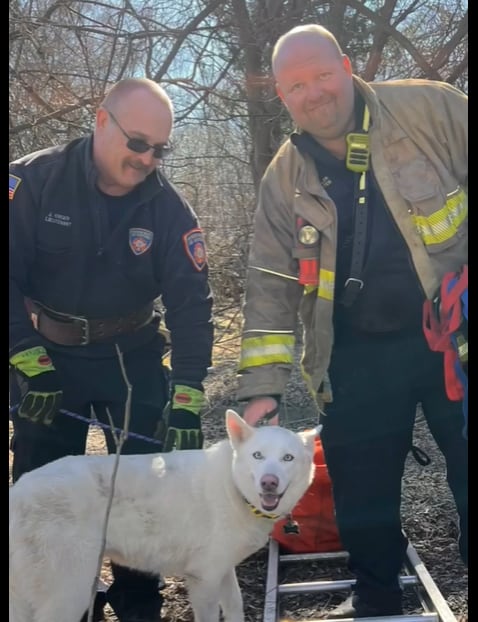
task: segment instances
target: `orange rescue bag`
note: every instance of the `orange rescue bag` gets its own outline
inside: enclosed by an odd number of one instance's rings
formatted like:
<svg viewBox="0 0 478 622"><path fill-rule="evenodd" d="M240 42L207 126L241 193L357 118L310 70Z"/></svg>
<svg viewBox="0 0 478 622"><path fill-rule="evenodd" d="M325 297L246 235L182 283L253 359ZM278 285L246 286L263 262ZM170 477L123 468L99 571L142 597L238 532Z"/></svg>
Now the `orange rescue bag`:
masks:
<svg viewBox="0 0 478 622"><path fill-rule="evenodd" d="M316 438L315 443L315 451L314 455L315 473L312 483L291 513L291 519L297 523L299 533L285 533L284 526L288 523L288 519L282 519L275 523L271 537L278 541L285 553L311 553L339 551L343 549L336 525L331 483L325 461L324 454L320 438Z"/></svg>

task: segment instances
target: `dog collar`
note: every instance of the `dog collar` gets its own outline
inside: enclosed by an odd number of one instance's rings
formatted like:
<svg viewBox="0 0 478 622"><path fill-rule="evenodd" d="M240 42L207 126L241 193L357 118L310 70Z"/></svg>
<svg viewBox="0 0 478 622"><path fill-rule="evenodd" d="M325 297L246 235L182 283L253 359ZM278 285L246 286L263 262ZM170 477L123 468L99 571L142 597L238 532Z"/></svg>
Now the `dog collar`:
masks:
<svg viewBox="0 0 478 622"><path fill-rule="evenodd" d="M280 518L280 515L272 513L265 513L260 510L253 505L244 498L244 500L246 504L255 516L256 516L260 518L265 518L269 519L276 520Z"/></svg>

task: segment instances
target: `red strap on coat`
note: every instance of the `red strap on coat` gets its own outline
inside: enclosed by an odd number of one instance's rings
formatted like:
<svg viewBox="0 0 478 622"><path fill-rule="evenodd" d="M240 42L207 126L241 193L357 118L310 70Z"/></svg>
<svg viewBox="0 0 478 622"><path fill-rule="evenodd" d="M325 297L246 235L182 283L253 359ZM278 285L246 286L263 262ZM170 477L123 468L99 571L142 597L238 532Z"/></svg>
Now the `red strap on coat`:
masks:
<svg viewBox="0 0 478 622"><path fill-rule="evenodd" d="M464 387L455 371L458 358L458 354L450 336L459 329L462 322L462 314L461 297L468 286L468 266L465 265L457 279L457 274L453 272L444 275L440 289L439 306L432 300L426 300L423 307L423 330L429 346L432 351L444 352L444 364L445 386L448 398L453 401L461 401L464 396Z"/></svg>

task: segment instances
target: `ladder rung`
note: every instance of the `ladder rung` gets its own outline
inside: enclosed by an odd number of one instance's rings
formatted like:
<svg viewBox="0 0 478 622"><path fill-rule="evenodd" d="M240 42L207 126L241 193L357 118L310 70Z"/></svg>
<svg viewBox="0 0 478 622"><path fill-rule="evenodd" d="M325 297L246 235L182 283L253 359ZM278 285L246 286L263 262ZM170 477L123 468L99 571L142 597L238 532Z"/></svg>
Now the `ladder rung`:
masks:
<svg viewBox="0 0 478 622"><path fill-rule="evenodd" d="M354 579L345 579L341 580L322 580L310 582L294 583L287 583L278 585L278 592L281 594L286 594L311 592L324 592L331 591L348 590L355 584L356 580ZM410 575L405 575L400 578L402 586L418 585L418 581L417 577Z"/></svg>
<svg viewBox="0 0 478 622"><path fill-rule="evenodd" d="M396 622L440 622L436 613L423 613L421 614L391 616L381 616L361 618L341 618L336 621L339 622ZM318 619L312 620L309 619L301 621L296 622L324 622Z"/></svg>
<svg viewBox="0 0 478 622"><path fill-rule="evenodd" d="M356 579L330 580L322 580L310 582L278 584L278 572L280 563L311 561L326 561L348 558L348 553L344 551L325 553L281 554L279 543L273 539L269 540L269 549L263 622L279 622L278 612L279 596L286 594L310 593L340 591L350 591L351 587L356 583ZM455 617L412 545L409 542L404 570L408 573L400 577L402 587L413 586L425 612L419 614L392 616L378 616L366 618L360 618L360 622L457 622ZM341 618L339 622L355 622L356 618ZM297 621L298 622L321 622L317 620Z"/></svg>
<svg viewBox="0 0 478 622"><path fill-rule="evenodd" d="M337 552L315 553L289 554L282 554L278 557L280 562L286 562L309 561L328 561L338 559L346 559L350 555L345 551L339 551Z"/></svg>

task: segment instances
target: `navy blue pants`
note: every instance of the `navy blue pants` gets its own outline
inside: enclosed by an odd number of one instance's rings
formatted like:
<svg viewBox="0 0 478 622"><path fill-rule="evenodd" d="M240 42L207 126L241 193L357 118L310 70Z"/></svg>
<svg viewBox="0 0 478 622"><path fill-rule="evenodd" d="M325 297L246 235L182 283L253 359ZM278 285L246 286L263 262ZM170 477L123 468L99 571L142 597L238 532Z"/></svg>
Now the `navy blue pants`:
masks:
<svg viewBox="0 0 478 622"><path fill-rule="evenodd" d="M91 358L70 356L64 349L60 352L50 349L49 353L57 371L64 391L62 409L90 418L91 407L99 421L109 425L106 407L110 412L116 428L123 428L127 390L122 374L118 358ZM88 430L86 423L62 413L57 415L51 427L30 422L13 412L12 417L14 432L12 445L13 455L13 481L17 480L22 474L64 456L84 454ZM163 341L159 334L150 343L124 353L124 363L127 376L132 388L130 432L152 438L168 397L168 384L162 363ZM158 589L159 578L112 564L114 580L107 597L121 620L121 611L127 611L129 616L137 610L159 611L161 599ZM140 454L157 452L160 448L157 444L130 437L123 445L122 454ZM10 400L13 406L21 400L15 373L11 373ZM116 447L111 431L105 430L108 453L116 453Z"/></svg>
<svg viewBox="0 0 478 622"><path fill-rule="evenodd" d="M431 352L421 332L404 336L372 336L342 340L335 346L329 371L334 401L326 407L321 438L332 483L337 523L344 547L349 553L349 566L357 579L355 590L366 602L389 604L397 600L400 590L397 580L405 557L407 542L402 532L400 513L402 478L407 455L411 448L417 404L421 404L430 431L446 461L447 480L455 501L460 523L459 547L462 558L467 563L468 537L468 445L462 434L464 420L461 403L448 401L444 387L443 354Z"/></svg>

